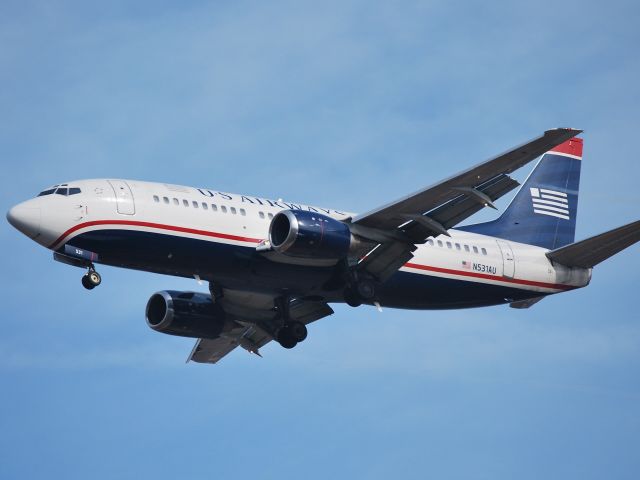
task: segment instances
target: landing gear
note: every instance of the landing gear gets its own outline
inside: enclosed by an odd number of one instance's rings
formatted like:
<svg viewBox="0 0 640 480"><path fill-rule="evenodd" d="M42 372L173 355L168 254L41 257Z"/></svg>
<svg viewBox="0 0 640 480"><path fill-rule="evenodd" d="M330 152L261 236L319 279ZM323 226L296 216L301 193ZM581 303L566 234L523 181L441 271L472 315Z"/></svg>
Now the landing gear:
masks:
<svg viewBox="0 0 640 480"><path fill-rule="evenodd" d="M308 332L306 327L303 323L296 321L291 321L279 329L276 335L276 339L283 348L290 349L296 346L300 342L304 341L306 339Z"/></svg>
<svg viewBox="0 0 640 480"><path fill-rule="evenodd" d="M284 296L276 299L276 308L280 314L281 327L276 331L275 338L283 348L290 349L294 347L300 342L304 341L307 337L308 333L307 328L303 323L295 320L291 320L289 311L290 299L288 296Z"/></svg>
<svg viewBox="0 0 640 480"><path fill-rule="evenodd" d="M82 284L87 290L91 290L97 286L101 284L101 277L99 273L95 271L92 265L86 274L82 278Z"/></svg>
<svg viewBox="0 0 640 480"><path fill-rule="evenodd" d="M368 279L362 279L356 283L356 290L359 296L364 300L372 300L375 295L375 286L374 282Z"/></svg>
<svg viewBox="0 0 640 480"><path fill-rule="evenodd" d="M343 295L345 302L352 307L358 307L364 302L371 301L375 298L376 292L375 283L371 280L366 278L362 278L355 281L345 288Z"/></svg>
<svg viewBox="0 0 640 480"><path fill-rule="evenodd" d="M287 327L297 342L302 342L307 338L308 332L307 327L302 323L298 321L294 321L289 323Z"/></svg>
<svg viewBox="0 0 640 480"><path fill-rule="evenodd" d="M362 305L362 300L355 290L350 287L346 287L343 293L343 296L346 303L350 306L355 308Z"/></svg>
<svg viewBox="0 0 640 480"><path fill-rule="evenodd" d="M222 287L218 284L213 282L214 281L210 281L209 284L209 290L213 303L215 303L224 296L224 292Z"/></svg>

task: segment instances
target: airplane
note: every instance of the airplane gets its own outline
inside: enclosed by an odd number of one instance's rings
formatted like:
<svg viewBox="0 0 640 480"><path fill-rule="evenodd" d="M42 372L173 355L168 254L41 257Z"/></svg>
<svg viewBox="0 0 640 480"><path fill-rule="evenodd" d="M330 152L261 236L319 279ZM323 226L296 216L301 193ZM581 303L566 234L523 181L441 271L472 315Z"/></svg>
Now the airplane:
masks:
<svg viewBox="0 0 640 480"><path fill-rule="evenodd" d="M588 286L594 266L640 240L640 220L587 239L574 242L583 144L579 130L560 127L431 186L363 214L201 188L133 180L93 179L57 184L9 210L6 218L17 230L53 252L54 260L86 269L81 284L90 291L103 281L94 265L100 264L208 281L209 293L167 290L152 294L146 305L146 323L157 332L197 339L187 361L214 364L238 346L261 357L260 349L273 339L288 350L307 338L309 324L334 313L331 303L410 309L454 309L508 304L515 308L528 308L547 296ZM496 220L463 226L457 226L483 208L495 208L494 201L521 186L504 212ZM537 164L522 185L509 176L512 172L539 158Z"/></svg>

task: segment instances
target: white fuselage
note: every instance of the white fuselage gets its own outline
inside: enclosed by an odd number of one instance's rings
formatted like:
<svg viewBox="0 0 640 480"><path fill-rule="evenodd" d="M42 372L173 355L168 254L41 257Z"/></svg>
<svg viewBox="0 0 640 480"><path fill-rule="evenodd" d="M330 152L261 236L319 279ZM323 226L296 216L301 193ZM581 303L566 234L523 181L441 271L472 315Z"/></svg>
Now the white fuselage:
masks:
<svg viewBox="0 0 640 480"><path fill-rule="evenodd" d="M174 238L198 240L216 245L226 245L253 249L267 237L271 218L280 211L286 209L300 209L319 213L341 221L354 215L350 213L288 202L222 192L215 190L130 180L97 179L69 182L69 187L79 188L81 193L68 196L53 194L37 197L14 207L14 217L20 212L24 219L21 231L49 249L58 251L66 244L74 245L74 239L81 235L106 229L168 235ZM513 288L530 292L532 297L586 286L590 281L591 269L569 268L552 264L545 255L547 249L452 229L449 237L442 235L418 247L413 258L399 271L419 275ZM199 276L204 274L194 267L190 275Z"/></svg>

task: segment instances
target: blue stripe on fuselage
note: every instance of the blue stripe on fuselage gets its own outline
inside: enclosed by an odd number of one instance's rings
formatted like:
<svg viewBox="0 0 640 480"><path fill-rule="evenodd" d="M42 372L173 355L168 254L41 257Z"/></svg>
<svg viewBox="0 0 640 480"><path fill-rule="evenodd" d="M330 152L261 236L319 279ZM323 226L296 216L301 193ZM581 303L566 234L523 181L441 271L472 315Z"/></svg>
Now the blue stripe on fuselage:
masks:
<svg viewBox="0 0 640 480"><path fill-rule="evenodd" d="M69 240L70 245L98 253L102 264L188 278L196 274L205 280L211 280L227 288L269 292L289 291L292 295L319 295L331 302L342 302L342 290L326 291L322 286L334 275L334 267L311 267L279 263L268 260L256 252L254 247L247 247L207 240L144 231L117 229L105 229L82 233ZM541 293L514 288L477 282L444 278L427 274L399 271L378 288L378 300L385 306L409 309L442 309L465 308L495 305L537 296Z"/></svg>

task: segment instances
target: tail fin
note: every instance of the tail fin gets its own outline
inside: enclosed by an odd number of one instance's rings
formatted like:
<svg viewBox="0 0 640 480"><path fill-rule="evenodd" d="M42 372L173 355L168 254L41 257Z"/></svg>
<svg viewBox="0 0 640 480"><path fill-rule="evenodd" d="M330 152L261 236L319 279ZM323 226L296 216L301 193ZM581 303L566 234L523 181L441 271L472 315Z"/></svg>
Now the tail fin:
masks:
<svg viewBox="0 0 640 480"><path fill-rule="evenodd" d="M477 233L551 249L555 249L574 242L583 141L581 138L572 138L543 155L508 207L498 219L489 222L461 227L460 230Z"/></svg>

